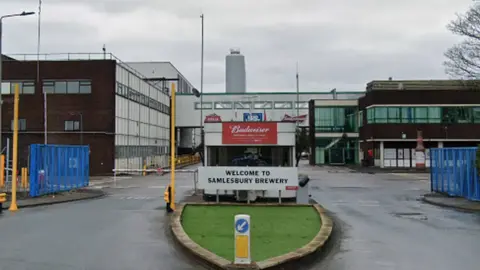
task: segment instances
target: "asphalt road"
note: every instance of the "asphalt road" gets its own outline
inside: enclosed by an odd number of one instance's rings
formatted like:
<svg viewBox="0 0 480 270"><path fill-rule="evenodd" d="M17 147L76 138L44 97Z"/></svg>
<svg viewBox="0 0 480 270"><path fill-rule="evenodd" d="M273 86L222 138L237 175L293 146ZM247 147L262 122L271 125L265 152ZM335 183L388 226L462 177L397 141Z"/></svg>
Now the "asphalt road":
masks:
<svg viewBox="0 0 480 270"><path fill-rule="evenodd" d="M480 216L432 206L418 201L418 197L428 191L429 183L426 176L406 174L369 174L353 173L341 168L314 168L303 165L301 171L310 175L312 196L330 211L336 223L333 246L319 263L302 269L356 270L469 269L478 269L480 265ZM13 215L7 212L0 218L0 270L21 269L44 270L122 270L133 269L144 270L199 269L201 268L174 245L169 230L163 202L163 191L169 180L169 174L161 177L156 176L120 178L115 185L110 178L103 182L97 182L97 188L104 188L110 195L101 199L27 209L22 209ZM192 192L193 183L189 174L177 174L177 196L179 200Z"/></svg>
<svg viewBox="0 0 480 270"><path fill-rule="evenodd" d="M105 189L110 195L101 199L26 209L22 209L13 214L6 211L0 218L0 270L130 270L134 269L141 270L197 269L189 258L184 257L183 252L179 252L173 243L168 226L168 219L165 214L163 198L164 187L168 184L170 175L160 177L152 176L127 178L120 178L115 185L110 178L105 183L97 182L97 187ZM192 192L193 185L192 176L185 174L177 174L177 196L180 201L184 196Z"/></svg>
<svg viewBox="0 0 480 270"><path fill-rule="evenodd" d="M480 269L480 260L478 253L480 246L480 215L460 212L441 208L421 202L418 198L429 191L428 174L373 174L352 173L345 169L332 167L320 169L304 166L301 171L308 173L312 178L311 185L312 197L330 211L336 223L334 238L337 242L322 261L309 269L348 270L402 270L425 269L445 270L460 269Z"/></svg>

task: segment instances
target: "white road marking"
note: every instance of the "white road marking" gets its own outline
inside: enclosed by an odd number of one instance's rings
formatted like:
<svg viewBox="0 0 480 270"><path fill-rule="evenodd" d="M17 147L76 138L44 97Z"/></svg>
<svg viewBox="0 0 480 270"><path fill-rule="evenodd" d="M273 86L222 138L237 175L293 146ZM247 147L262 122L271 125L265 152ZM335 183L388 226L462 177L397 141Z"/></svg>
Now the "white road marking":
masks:
<svg viewBox="0 0 480 270"><path fill-rule="evenodd" d="M165 186L150 186L147 188L152 189L164 189L167 187ZM176 186L176 188L193 188L193 186Z"/></svg>
<svg viewBox="0 0 480 270"><path fill-rule="evenodd" d="M109 197L115 197L116 199L125 200L147 200L160 199L160 197L146 196L124 196L126 195L120 196L120 194L115 194L117 195L109 195Z"/></svg>
<svg viewBox="0 0 480 270"><path fill-rule="evenodd" d="M405 173L390 173L391 175L404 177L407 178L413 178L422 180L427 181L431 180L430 179L430 175L428 174L423 174Z"/></svg>
<svg viewBox="0 0 480 270"><path fill-rule="evenodd" d="M347 205L356 205L362 207L378 207L380 206L380 202L379 201L367 200L349 201L337 200L332 203L332 205L336 206Z"/></svg>
<svg viewBox="0 0 480 270"><path fill-rule="evenodd" d="M392 262L384 261L376 261L374 262L377 266L378 265L386 268L383 269L393 270L397 267L395 267L396 264Z"/></svg>

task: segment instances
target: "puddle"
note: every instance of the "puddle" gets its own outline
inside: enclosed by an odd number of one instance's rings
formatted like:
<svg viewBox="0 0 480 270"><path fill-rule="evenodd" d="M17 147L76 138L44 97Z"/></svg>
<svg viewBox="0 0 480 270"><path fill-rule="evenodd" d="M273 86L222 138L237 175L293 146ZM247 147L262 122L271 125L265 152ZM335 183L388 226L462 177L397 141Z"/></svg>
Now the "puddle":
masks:
<svg viewBox="0 0 480 270"><path fill-rule="evenodd" d="M416 212L399 212L395 213L391 213L395 216L400 218L404 218L420 220L428 220L427 216L422 213Z"/></svg>

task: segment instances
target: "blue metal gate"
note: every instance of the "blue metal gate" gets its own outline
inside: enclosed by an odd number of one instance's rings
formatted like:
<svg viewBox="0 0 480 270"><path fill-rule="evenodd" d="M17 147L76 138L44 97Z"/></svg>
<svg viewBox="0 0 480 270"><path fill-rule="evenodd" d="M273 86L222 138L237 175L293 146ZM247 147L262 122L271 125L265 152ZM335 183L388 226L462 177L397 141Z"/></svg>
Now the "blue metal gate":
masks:
<svg viewBox="0 0 480 270"><path fill-rule="evenodd" d="M434 148L430 149L430 161L431 166L430 170L431 180L431 190L437 192L445 193L451 196L455 196L464 197L471 200L480 200L480 181L477 169L476 168L476 147L463 147L461 148Z"/></svg>
<svg viewBox="0 0 480 270"><path fill-rule="evenodd" d="M33 144L30 147L29 167L30 183L30 196L34 197L42 195L81 188L89 185L89 146L67 145L55 145Z"/></svg>

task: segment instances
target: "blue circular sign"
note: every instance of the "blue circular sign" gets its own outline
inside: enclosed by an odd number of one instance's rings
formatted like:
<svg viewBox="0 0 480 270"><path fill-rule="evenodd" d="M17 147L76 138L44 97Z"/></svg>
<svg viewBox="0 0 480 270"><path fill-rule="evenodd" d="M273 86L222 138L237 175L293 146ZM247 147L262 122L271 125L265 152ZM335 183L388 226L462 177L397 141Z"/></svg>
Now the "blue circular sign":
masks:
<svg viewBox="0 0 480 270"><path fill-rule="evenodd" d="M247 220L245 219L238 219L235 224L235 230L239 233L246 233L249 229L249 225Z"/></svg>

